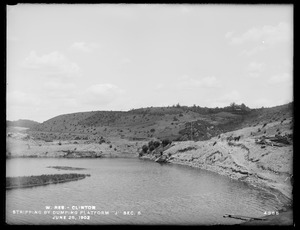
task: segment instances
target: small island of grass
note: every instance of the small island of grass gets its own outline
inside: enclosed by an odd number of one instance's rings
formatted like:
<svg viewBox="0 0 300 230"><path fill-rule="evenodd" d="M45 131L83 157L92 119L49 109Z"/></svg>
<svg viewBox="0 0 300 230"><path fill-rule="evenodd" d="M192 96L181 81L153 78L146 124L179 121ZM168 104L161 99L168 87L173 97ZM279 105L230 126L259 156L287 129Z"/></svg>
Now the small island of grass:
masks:
<svg viewBox="0 0 300 230"><path fill-rule="evenodd" d="M6 189L22 188L39 186L58 183L61 183L83 179L87 176L91 176L88 174L77 174L73 173L71 174L61 174L45 175L45 174L37 176L32 176L12 177L7 177L6 180Z"/></svg>
<svg viewBox="0 0 300 230"><path fill-rule="evenodd" d="M66 166L49 166L46 168L52 168L60 170L85 170L85 168L72 167Z"/></svg>

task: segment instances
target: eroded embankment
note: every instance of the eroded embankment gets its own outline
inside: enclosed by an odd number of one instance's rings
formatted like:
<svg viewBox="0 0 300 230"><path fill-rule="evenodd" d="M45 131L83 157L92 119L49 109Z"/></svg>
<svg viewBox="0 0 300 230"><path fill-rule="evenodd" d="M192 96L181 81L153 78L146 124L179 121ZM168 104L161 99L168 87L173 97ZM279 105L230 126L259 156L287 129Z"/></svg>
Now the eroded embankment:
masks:
<svg viewBox="0 0 300 230"><path fill-rule="evenodd" d="M218 137L215 137L207 141L202 141L196 142L190 141L173 143L173 145L162 153L167 157L167 162L199 168L215 172L221 175L225 175L235 179L247 182L254 186L264 189L276 196L283 205L288 205L292 204L292 199L293 167L292 163L293 155L293 148L292 144L274 144L270 142L261 145L256 139L261 138L266 132L261 135L253 136L253 131L254 128L247 128L233 132L223 134ZM146 154L141 158L154 160L157 158L150 154ZM227 138L231 136L235 137L240 136L239 138Z"/></svg>

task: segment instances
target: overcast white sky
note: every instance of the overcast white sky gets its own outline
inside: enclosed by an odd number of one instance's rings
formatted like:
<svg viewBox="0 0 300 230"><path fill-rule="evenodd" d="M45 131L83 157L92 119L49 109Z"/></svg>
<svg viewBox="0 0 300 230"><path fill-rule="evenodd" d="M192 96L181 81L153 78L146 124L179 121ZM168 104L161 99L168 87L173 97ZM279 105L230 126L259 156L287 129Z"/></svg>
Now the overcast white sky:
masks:
<svg viewBox="0 0 300 230"><path fill-rule="evenodd" d="M147 5L33 5L25 5L7 6L7 120L28 119L42 122L60 114L95 110L128 110L134 108L180 104L190 106L194 104L209 107L224 107L232 102L243 103L252 108L264 106L268 107L287 103L293 101L293 5L285 5Z"/></svg>

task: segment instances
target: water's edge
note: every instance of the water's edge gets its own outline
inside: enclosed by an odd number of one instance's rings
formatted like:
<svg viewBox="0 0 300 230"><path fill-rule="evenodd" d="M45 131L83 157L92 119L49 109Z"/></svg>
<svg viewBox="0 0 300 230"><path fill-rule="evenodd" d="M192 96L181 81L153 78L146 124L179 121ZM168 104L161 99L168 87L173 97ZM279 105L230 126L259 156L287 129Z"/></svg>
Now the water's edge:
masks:
<svg viewBox="0 0 300 230"><path fill-rule="evenodd" d="M293 213L292 202L292 198L288 197L280 191L276 189L269 187L259 183L252 183L248 181L243 181L245 182L251 186L254 186L267 192L270 194L274 195L282 204L283 202L283 206L279 211L279 215L276 216L276 220L277 222L281 220L282 218L283 225L286 225L286 222L288 222L288 225L291 225L293 221L293 214L290 214L291 213ZM186 167L195 169L199 169L215 173L219 175L220 176L226 176L217 172L219 171L217 171L209 170L205 168L198 167L192 166L194 165L185 164L185 162L170 162L168 161L163 164L174 164L179 165L183 167ZM240 224L237 225L260 225L264 223L264 222L257 220L247 220L249 221L244 221ZM266 223L271 224L275 222L273 216L267 216L269 215L265 216L261 216L260 218L264 218ZM144 156L139 158L139 159L147 161L154 161L155 163L155 157L152 157ZM232 179L240 181L239 180L239 179L229 177ZM287 212L289 214L288 217L286 217Z"/></svg>

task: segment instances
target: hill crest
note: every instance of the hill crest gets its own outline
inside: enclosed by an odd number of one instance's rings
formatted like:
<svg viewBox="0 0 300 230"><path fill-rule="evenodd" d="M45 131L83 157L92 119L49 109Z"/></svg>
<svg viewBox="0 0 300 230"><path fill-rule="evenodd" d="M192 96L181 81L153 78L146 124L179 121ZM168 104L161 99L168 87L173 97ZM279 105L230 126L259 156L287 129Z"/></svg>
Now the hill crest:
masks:
<svg viewBox="0 0 300 230"><path fill-rule="evenodd" d="M97 141L101 137L112 137L133 140L147 140L152 138L176 140L180 141L187 140L206 140L225 132L236 130L244 127L262 124L287 118L292 117L293 107L293 103L283 105L269 108L251 109L245 106L232 103L230 106L222 108L205 108L197 106L190 107L186 106L151 107L145 108L135 109L128 111L101 111L83 112L59 115L48 120L31 128L31 130L42 132L52 132L64 134L67 139L75 136L82 135L86 138Z"/></svg>

